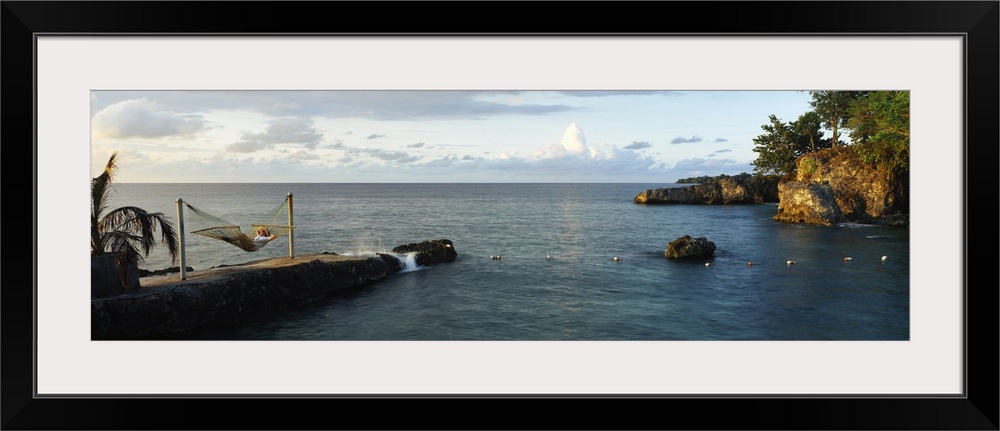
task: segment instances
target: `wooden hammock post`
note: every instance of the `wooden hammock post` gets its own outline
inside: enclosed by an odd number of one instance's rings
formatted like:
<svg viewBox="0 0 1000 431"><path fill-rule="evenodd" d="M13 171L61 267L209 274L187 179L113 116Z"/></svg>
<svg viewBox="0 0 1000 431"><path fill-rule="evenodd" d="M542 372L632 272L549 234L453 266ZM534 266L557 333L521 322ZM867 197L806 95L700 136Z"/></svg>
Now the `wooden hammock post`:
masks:
<svg viewBox="0 0 1000 431"><path fill-rule="evenodd" d="M290 227L294 226L293 221L293 195L290 191L287 195L288 215L288 226ZM289 241L289 258L294 260L294 243L293 241L294 229L289 229L288 233Z"/></svg>
<svg viewBox="0 0 1000 431"><path fill-rule="evenodd" d="M183 206L182 208L183 201L180 197L176 201L176 207L178 222L179 248L180 248L180 280L186 280L186 263L184 233L185 232L183 214Z"/></svg>

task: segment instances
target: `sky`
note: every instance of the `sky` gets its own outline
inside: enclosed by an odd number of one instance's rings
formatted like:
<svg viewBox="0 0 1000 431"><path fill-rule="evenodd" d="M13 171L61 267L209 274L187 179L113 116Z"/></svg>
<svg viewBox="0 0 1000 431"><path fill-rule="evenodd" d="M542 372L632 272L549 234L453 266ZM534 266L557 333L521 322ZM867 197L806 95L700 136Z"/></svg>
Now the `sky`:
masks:
<svg viewBox="0 0 1000 431"><path fill-rule="evenodd" d="M754 142L771 114L788 123L810 109L807 91L510 91L407 90L279 91L250 90L246 91L91 91L91 173L99 175L113 152L118 151L116 183L260 182L283 183L508 183L553 182L609 183L671 183L683 178L753 172Z"/></svg>

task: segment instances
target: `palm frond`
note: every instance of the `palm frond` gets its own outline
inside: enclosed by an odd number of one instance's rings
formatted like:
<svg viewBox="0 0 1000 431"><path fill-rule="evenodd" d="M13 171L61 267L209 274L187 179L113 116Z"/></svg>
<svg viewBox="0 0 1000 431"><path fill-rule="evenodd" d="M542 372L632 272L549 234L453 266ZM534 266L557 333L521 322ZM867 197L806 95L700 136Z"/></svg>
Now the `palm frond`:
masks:
<svg viewBox="0 0 1000 431"><path fill-rule="evenodd" d="M132 260L136 262L144 262L143 254L139 248L141 245L141 236L121 231L111 231L102 233L103 239L108 248L107 252L114 254L132 254L135 256Z"/></svg>
<svg viewBox="0 0 1000 431"><path fill-rule="evenodd" d="M92 192L91 201L92 207L91 220L92 254L97 255L103 254L106 250L101 238L99 224L103 214L108 208L110 204L110 197L113 190L111 184L117 169L116 160L117 150L111 156L108 161L103 172L92 180Z"/></svg>
<svg viewBox="0 0 1000 431"><path fill-rule="evenodd" d="M147 256L156 242L156 230L159 229L161 233L161 242L166 245L170 254L172 261L176 259L179 248L177 233L165 214L159 213L151 213L141 208L130 206L115 208L102 218L99 224L99 229L103 232L116 232L128 234L129 241L140 249L143 255ZM121 246L112 245L112 249L118 250Z"/></svg>
<svg viewBox="0 0 1000 431"><path fill-rule="evenodd" d="M103 172L92 180L91 200L92 206L91 221L92 255L100 255L111 253L116 255L116 262L119 272L123 289L129 291L129 269L135 267L147 257L156 242L156 230L160 230L160 241L167 246L173 263L179 251L178 233L163 213L151 213L141 208L130 206L121 207L108 211L113 190L112 182L117 171L117 150L109 158Z"/></svg>
<svg viewBox="0 0 1000 431"><path fill-rule="evenodd" d="M118 168L116 162L117 150L111 156L108 161L103 172L92 180L92 201L93 217L98 218L106 210L110 202L110 195L113 190L112 183Z"/></svg>

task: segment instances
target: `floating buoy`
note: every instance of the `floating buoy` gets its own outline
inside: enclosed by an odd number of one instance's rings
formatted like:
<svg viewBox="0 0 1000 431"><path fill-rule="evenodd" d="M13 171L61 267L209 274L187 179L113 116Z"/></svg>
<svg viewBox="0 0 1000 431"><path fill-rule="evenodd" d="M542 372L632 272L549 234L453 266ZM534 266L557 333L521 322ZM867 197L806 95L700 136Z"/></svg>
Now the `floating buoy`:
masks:
<svg viewBox="0 0 1000 431"><path fill-rule="evenodd" d="M882 260L883 262L887 260L887 256L882 256L881 258L881 262Z"/></svg>
<svg viewBox="0 0 1000 431"><path fill-rule="evenodd" d="M844 260L845 262L850 261L853 259L850 257L845 257Z"/></svg>
<svg viewBox="0 0 1000 431"><path fill-rule="evenodd" d="M710 266L710 262L706 262L705 264L706 268L708 266Z"/></svg>
<svg viewBox="0 0 1000 431"><path fill-rule="evenodd" d="M546 255L545 258L546 259L550 259L550 255Z"/></svg>
<svg viewBox="0 0 1000 431"><path fill-rule="evenodd" d="M612 258L614 259L613 260L617 262L618 261L620 261L620 258L616 256Z"/></svg>
<svg viewBox="0 0 1000 431"><path fill-rule="evenodd" d="M788 265L794 265L796 262L793 260L789 260L785 263Z"/></svg>
<svg viewBox="0 0 1000 431"><path fill-rule="evenodd" d="M752 266L752 262L750 262L748 261L747 265L750 266Z"/></svg>

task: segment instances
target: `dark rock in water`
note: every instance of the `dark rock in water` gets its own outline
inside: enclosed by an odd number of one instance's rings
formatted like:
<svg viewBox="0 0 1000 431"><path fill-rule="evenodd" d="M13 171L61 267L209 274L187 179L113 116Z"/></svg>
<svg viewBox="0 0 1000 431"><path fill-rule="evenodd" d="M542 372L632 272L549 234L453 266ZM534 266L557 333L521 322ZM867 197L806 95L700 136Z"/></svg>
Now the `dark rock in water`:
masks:
<svg viewBox="0 0 1000 431"><path fill-rule="evenodd" d="M427 241L417 243L412 243L398 246L392 249L393 253L401 254L416 253L415 260L418 265L423 266L439 263L452 262L457 258L457 253L451 240L444 239Z"/></svg>
<svg viewBox="0 0 1000 431"><path fill-rule="evenodd" d="M777 214L772 218L776 221L787 223L802 223L829 226L846 221L845 215L838 204L834 191L829 183L782 182L779 186L780 201Z"/></svg>
<svg viewBox="0 0 1000 431"><path fill-rule="evenodd" d="M708 241L706 237L693 238L688 234L669 243L664 253L665 257L677 259L696 258L711 257L714 253L716 246L713 241Z"/></svg>
<svg viewBox="0 0 1000 431"><path fill-rule="evenodd" d="M393 273L401 271L403 267L403 264L401 260L395 256L387 254L381 253L377 253L378 258L379 257L388 265L389 271Z"/></svg>

